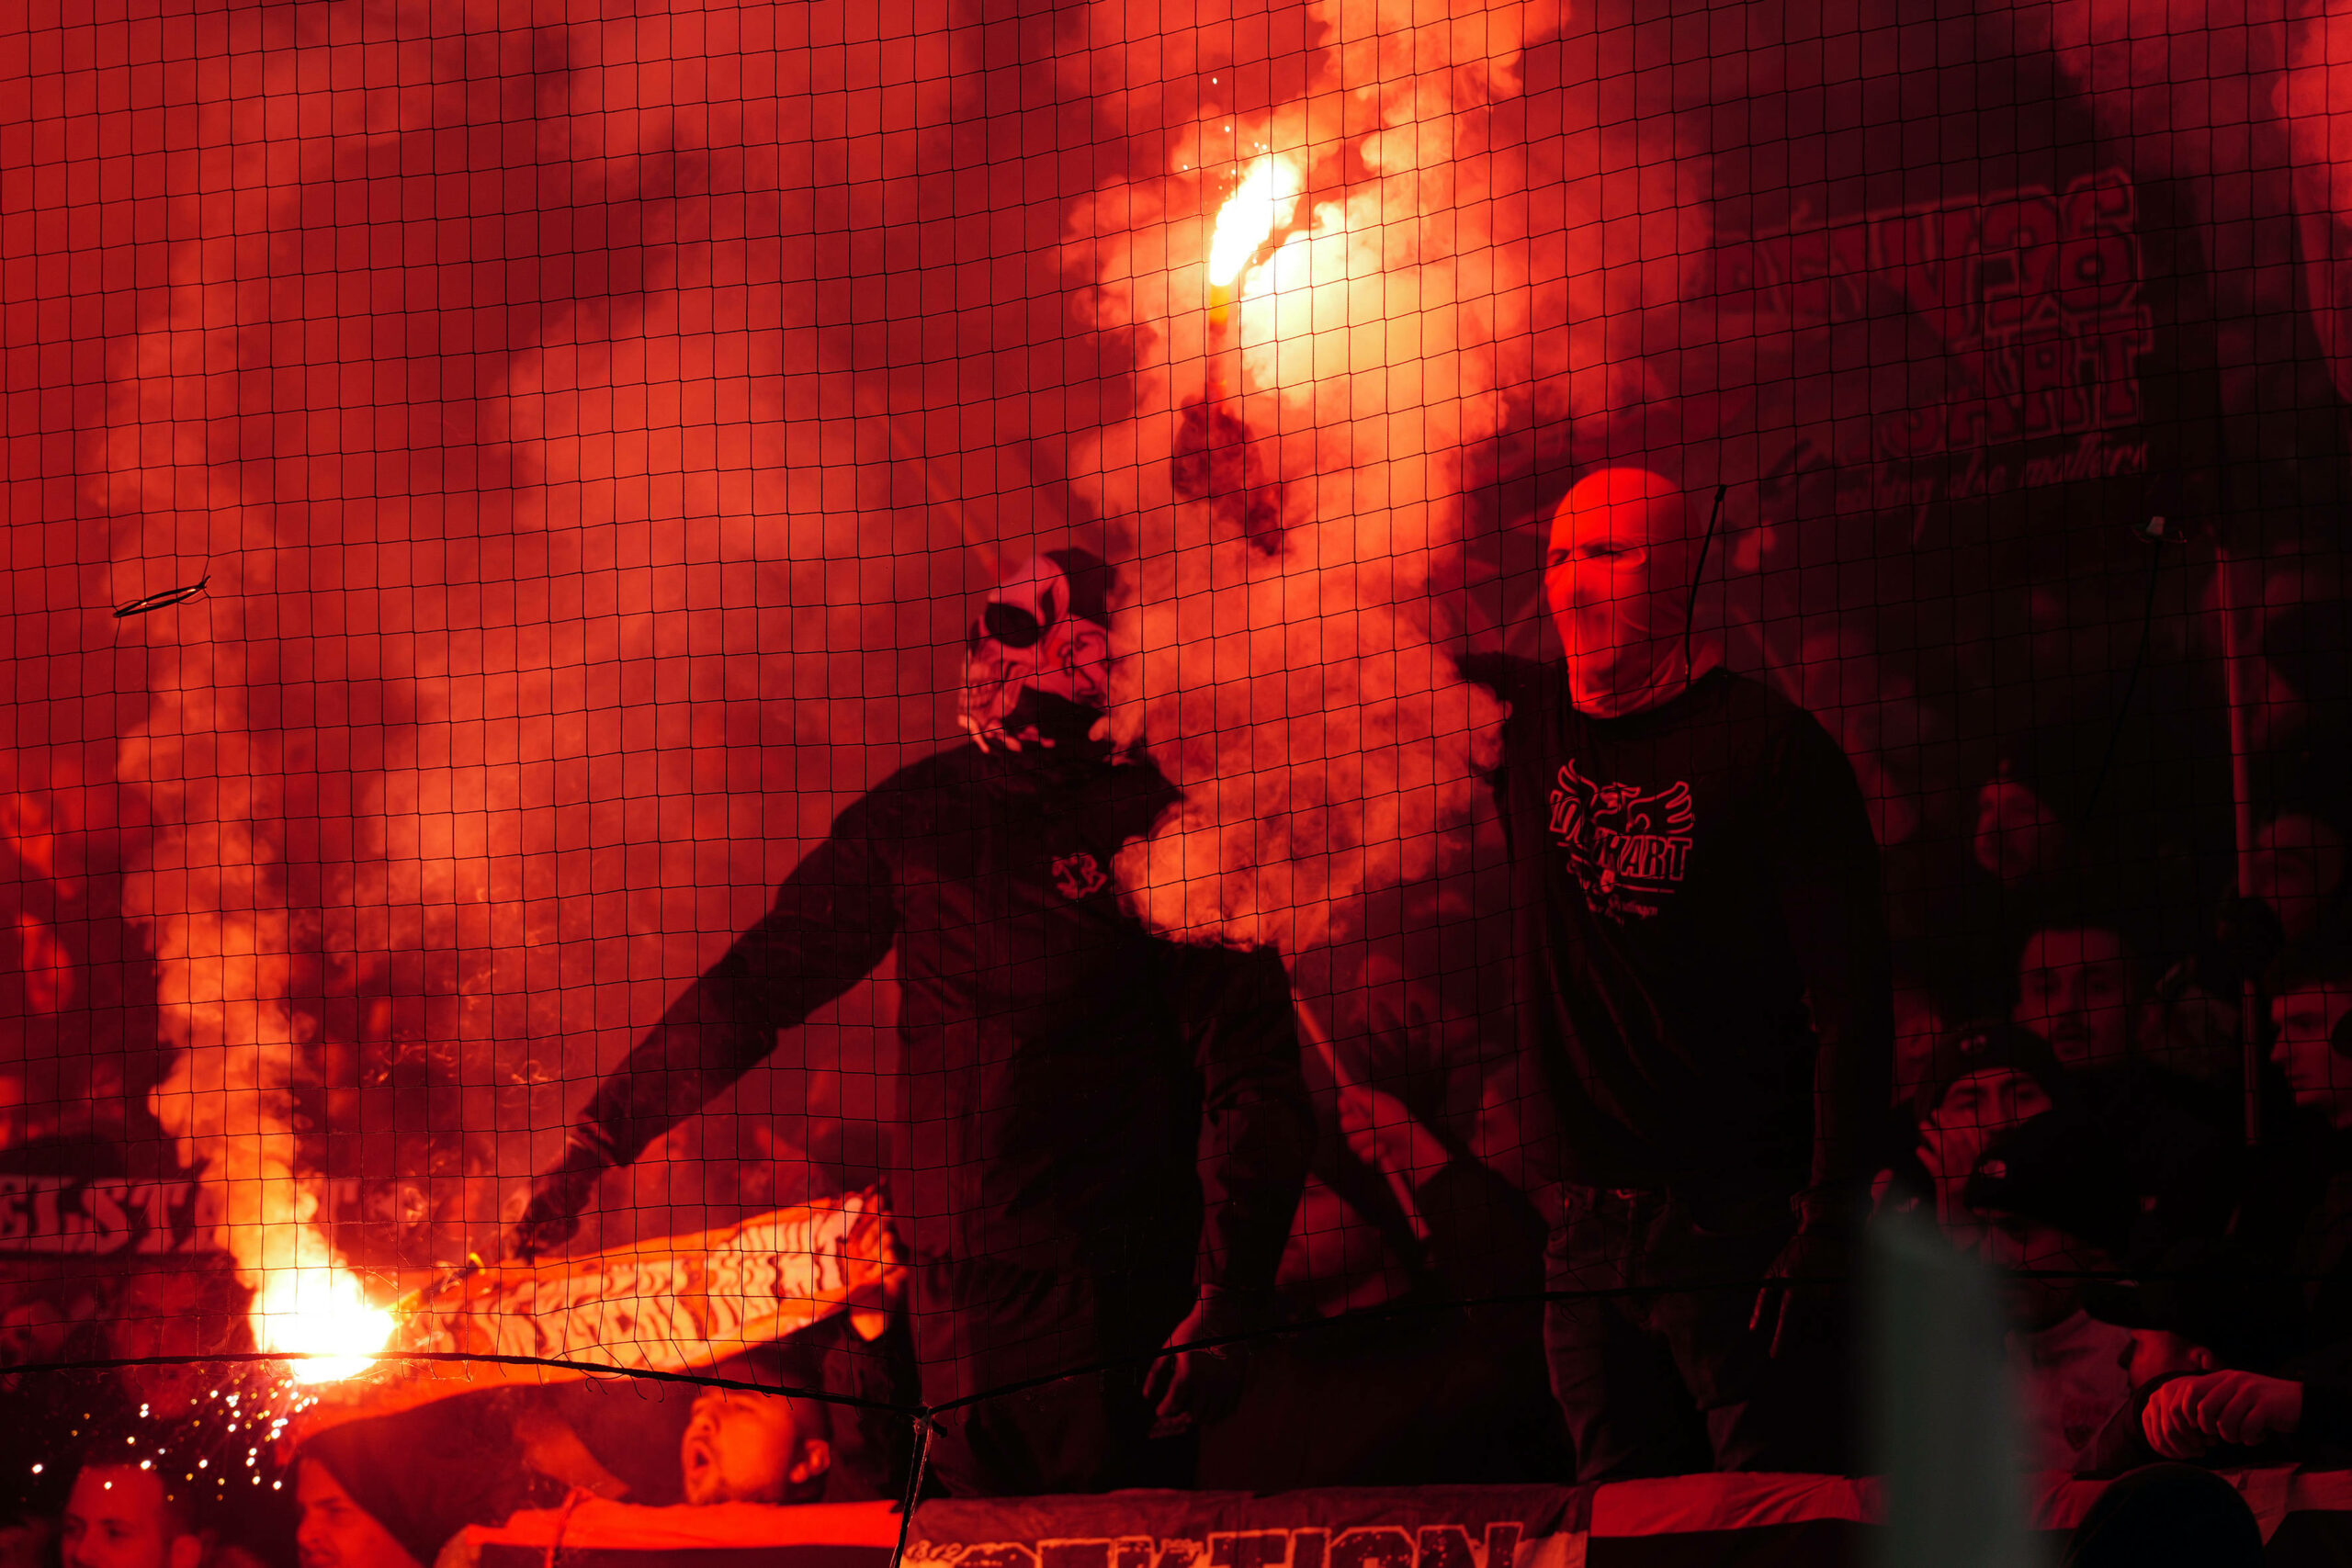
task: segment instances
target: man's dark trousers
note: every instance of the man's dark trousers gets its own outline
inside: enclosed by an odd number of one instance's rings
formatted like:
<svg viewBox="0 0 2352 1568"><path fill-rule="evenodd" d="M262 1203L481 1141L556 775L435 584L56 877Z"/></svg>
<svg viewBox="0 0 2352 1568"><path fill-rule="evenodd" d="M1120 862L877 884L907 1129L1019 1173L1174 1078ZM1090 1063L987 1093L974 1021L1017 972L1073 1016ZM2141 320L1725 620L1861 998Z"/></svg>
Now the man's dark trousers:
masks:
<svg viewBox="0 0 2352 1568"><path fill-rule="evenodd" d="M1770 1355L1770 1325L1751 1328L1758 1288L1796 1224L1785 1192L1730 1198L1569 1187L1547 1247L1545 1344L1553 1387L1575 1442L1579 1483L1720 1470L1840 1474L1850 1470L1851 1387L1845 1325L1851 1316L1841 1288L1826 1323L1818 1313L1778 1359Z"/></svg>

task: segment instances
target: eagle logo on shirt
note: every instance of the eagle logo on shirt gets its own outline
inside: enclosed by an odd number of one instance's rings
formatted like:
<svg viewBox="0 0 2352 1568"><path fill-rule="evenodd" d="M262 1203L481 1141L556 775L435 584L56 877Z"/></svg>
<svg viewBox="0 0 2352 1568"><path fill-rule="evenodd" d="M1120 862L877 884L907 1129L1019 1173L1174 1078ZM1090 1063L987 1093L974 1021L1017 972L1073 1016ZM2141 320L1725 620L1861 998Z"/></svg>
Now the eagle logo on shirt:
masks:
<svg viewBox="0 0 2352 1568"><path fill-rule="evenodd" d="M1086 851L1056 857L1052 868L1056 886L1065 897L1074 900L1088 897L1107 886L1109 879L1093 855Z"/></svg>
<svg viewBox="0 0 2352 1568"><path fill-rule="evenodd" d="M1550 797L1550 827L1564 851L1592 910L1621 921L1655 916L1686 874L1695 814L1687 781L1656 793L1622 783L1597 784L1582 775L1572 761L1560 767Z"/></svg>

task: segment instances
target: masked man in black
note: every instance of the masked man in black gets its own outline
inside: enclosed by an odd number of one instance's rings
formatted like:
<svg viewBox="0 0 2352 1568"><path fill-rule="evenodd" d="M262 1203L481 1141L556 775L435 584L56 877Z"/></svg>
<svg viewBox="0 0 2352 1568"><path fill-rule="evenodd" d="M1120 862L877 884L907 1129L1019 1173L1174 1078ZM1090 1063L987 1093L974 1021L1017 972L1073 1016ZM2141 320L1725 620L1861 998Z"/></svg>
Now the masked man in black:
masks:
<svg viewBox="0 0 2352 1568"><path fill-rule="evenodd" d="M1554 1208L1545 1346L1585 1482L1702 1469L1838 1472L1847 1461L1838 1285L1887 1113L1893 1039L1890 969L1872 836L1851 766L1820 724L1762 683L1713 666L1711 647L1691 654L1692 596L1707 543L1679 491L1655 472L1617 468L1573 487L1554 518L1544 587L1567 657L1556 666L1481 657L1464 671L1510 702L1498 787L1512 861L1523 1082L1557 1123L1530 1162Z"/></svg>
<svg viewBox="0 0 2352 1568"><path fill-rule="evenodd" d="M853 804L781 887L775 908L683 994L592 1100L519 1224L514 1245L525 1256L562 1245L606 1168L626 1165L768 1055L778 1036L898 952L905 1100L890 1205L911 1258L911 1321L925 1403L934 1407L1075 1370L1082 1374L948 1410L932 1444L932 1470L957 1495L1094 1490L1158 1479L1148 1435L1211 1418L1234 1392L1227 1353L1186 1348L1263 1324L1314 1136L1285 974L1277 954L1183 946L1153 938L1121 904L1109 874L1114 852L1175 803L1175 789L1148 762L1114 757L1103 733L1111 569L1087 552L1065 548L1039 556L993 592L973 633L959 718L973 741L904 768Z"/></svg>

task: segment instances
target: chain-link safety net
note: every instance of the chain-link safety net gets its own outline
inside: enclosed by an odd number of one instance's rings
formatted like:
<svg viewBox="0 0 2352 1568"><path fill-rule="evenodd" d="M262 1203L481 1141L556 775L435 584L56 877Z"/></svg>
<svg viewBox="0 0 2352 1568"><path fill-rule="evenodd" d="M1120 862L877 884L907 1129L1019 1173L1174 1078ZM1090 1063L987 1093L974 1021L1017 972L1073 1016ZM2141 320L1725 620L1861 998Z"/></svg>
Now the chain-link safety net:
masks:
<svg viewBox="0 0 2352 1568"><path fill-rule="evenodd" d="M2340 7L1929 0L32 0L0 9L0 328L7 519L0 585L0 1560L31 1568L529 1568L648 1553L814 1551L806 1567L1182 1568L1125 1514L1054 1557L916 1500L1510 1483L1541 1489L1721 1472L1897 1477L1923 1425L2041 1476L2352 1462L2352 599L2341 541L2352 452L2352 25ZM1510 1568L1537 1537L1525 1512L1503 1537L1434 1526L1332 1548L1331 1568ZM1221 1568L1323 1568L1324 1544L1242 1549L1204 1550Z"/></svg>

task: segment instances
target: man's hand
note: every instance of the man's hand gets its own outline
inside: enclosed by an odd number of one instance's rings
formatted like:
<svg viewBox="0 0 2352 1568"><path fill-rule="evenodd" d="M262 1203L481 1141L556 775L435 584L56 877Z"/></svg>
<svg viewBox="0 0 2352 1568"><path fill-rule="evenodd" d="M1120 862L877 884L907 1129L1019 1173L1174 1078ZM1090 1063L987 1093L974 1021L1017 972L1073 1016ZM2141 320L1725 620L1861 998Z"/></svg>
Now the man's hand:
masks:
<svg viewBox="0 0 2352 1568"><path fill-rule="evenodd" d="M2256 1448L2273 1438L2291 1435L2300 1428L2303 1402L2302 1383L2234 1370L2178 1377L2159 1386L2148 1398L2142 1416L2143 1431L2154 1450L2174 1461L2197 1459L2219 1443Z"/></svg>
<svg viewBox="0 0 2352 1568"><path fill-rule="evenodd" d="M1757 1296L1751 1314L1750 1332L1770 1334L1770 1355L1776 1359L1832 1327L1838 1296L1845 1288L1850 1250L1849 1228L1823 1209L1804 1209L1799 1227L1777 1255Z"/></svg>
<svg viewBox="0 0 2352 1568"><path fill-rule="evenodd" d="M876 1261L881 1265L878 1281L850 1298L849 1319L860 1339L869 1343L880 1338L889 1326L891 1314L899 1309L907 1276L905 1258L888 1215L877 1209L869 1209L854 1223L845 1239L845 1253L849 1259Z"/></svg>
<svg viewBox="0 0 2352 1568"><path fill-rule="evenodd" d="M1203 1426L1227 1414L1237 1401L1240 1386L1239 1347L1228 1344L1192 1348L1199 1340L1221 1338L1239 1331L1238 1315L1222 1305L1214 1292L1205 1292L1167 1340L1165 1349L1150 1367L1144 1387L1145 1397L1154 1403L1158 1418L1152 1435L1170 1436Z"/></svg>
<svg viewBox="0 0 2352 1568"><path fill-rule="evenodd" d="M512 1260L531 1262L542 1254L559 1250L578 1231L581 1213L586 1208L610 1162L597 1138L576 1128L568 1135L564 1158L539 1180L525 1211L507 1239L506 1255Z"/></svg>

